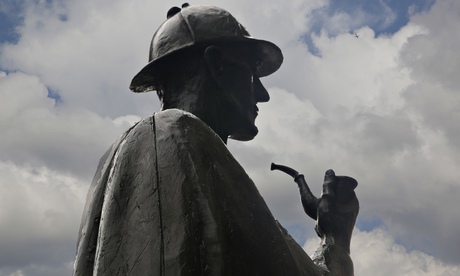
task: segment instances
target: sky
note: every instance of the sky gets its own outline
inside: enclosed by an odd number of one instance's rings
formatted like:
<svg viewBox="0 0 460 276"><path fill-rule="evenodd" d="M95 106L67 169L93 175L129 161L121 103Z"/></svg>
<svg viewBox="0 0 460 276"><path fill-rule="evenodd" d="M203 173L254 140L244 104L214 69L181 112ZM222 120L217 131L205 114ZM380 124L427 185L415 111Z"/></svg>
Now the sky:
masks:
<svg viewBox="0 0 460 276"><path fill-rule="evenodd" d="M314 222L303 212L296 184L286 174L270 171L270 162L287 165L303 173L313 193L319 196L325 170L332 168L339 175L353 176L359 182L356 192L360 202L360 211L352 239L351 250L356 275L460 275L460 200L460 51L460 1L454 0L259 0L205 1L197 0L189 4L211 4L227 9L256 37L274 42L282 49L285 60L280 70L262 80L271 95L271 102L259 104L258 136L251 142L229 141L228 147L253 180L274 215L310 255L320 241L314 231ZM157 27L166 19L166 12L173 5L181 6L181 2L150 0L0 0L0 144L0 276L38 276L71 275L80 220L87 191L99 159L119 135L136 122L160 109L155 93L135 94L128 89L132 77L147 63L150 40Z"/></svg>

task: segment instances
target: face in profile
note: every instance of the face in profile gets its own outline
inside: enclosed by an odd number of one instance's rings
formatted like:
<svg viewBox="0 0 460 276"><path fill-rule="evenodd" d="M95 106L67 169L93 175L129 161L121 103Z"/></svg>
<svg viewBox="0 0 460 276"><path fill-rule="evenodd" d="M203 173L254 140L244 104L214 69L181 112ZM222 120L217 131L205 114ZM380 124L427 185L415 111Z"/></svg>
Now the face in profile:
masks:
<svg viewBox="0 0 460 276"><path fill-rule="evenodd" d="M262 102L267 102L269 99L269 94L262 84L259 78L256 74L256 62L249 62L246 60L235 58L227 58L224 65L225 83L223 83L224 113L225 111L229 127L229 137L233 139L244 141L251 140L257 135L258 130L255 124L255 120L258 114L258 110L257 103Z"/></svg>

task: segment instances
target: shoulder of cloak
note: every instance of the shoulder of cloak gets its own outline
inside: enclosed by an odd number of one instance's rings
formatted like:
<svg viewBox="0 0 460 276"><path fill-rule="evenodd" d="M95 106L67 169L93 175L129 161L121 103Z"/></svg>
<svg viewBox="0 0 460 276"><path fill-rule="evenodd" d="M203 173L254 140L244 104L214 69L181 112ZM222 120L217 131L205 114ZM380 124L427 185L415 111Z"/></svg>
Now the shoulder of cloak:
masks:
<svg viewBox="0 0 460 276"><path fill-rule="evenodd" d="M170 156L177 158L180 152L186 152L188 156L199 156L201 155L192 153L199 151L202 153L202 148L196 146L197 143L205 146L211 141L218 146L219 150L224 152L225 157L229 158L233 158L222 141L213 130L196 116L186 111L175 109L171 109L159 112L140 121L130 128L117 139L100 159L97 169L88 191L78 236L77 249L81 246L82 236L87 235L89 223L97 222L101 213L106 186L110 176L111 169L116 162L123 162L126 158L117 155L121 147L126 144L127 149L123 151L132 156L146 156L146 148L149 148L148 156L154 156L160 154L160 158L168 165L167 157ZM162 145L158 153L156 151L158 146L154 143L161 143ZM204 160L210 156L200 156Z"/></svg>

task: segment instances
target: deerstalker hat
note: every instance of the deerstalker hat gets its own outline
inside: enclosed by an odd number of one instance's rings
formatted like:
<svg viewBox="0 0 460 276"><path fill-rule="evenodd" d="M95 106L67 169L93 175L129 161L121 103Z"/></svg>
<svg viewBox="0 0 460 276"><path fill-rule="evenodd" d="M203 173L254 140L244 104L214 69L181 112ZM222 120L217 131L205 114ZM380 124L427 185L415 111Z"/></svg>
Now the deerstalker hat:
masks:
<svg viewBox="0 0 460 276"><path fill-rule="evenodd" d="M129 88L134 92L145 92L156 90L154 83L158 76L157 69L159 61L163 60L172 54L185 49L198 45L212 45L212 43L219 43L232 42L241 43L241 47L250 46L254 48L260 60L259 69L256 74L260 77L267 76L278 70L283 61L283 56L281 50L274 44L268 41L256 39L250 36L244 27L229 13L223 9L212 6L188 6L182 9L174 8L176 13L170 16L168 11L168 18L159 28L154 35L151 42L149 58L149 62L133 79Z"/></svg>

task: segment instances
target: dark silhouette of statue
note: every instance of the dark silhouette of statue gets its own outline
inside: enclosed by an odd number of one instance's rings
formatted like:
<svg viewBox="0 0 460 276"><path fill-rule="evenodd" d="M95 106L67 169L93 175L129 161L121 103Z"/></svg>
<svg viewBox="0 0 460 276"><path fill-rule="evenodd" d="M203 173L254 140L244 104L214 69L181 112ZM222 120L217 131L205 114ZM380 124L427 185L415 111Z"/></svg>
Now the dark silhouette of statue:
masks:
<svg viewBox="0 0 460 276"><path fill-rule="evenodd" d="M191 6L184 4L182 8L174 7L168 11L166 20L154 34L150 48L149 62L133 79L129 89L135 92L156 91L162 104L162 110L142 120L125 132L109 149L101 159L88 193L80 228L73 275L321 275L322 271L276 221L250 178L226 148L227 138L245 141L253 139L259 133L255 123L258 112L257 103L269 101L269 95L259 79L273 73L282 65L283 57L280 49L270 42L253 38L239 22L225 10L211 6Z"/></svg>

